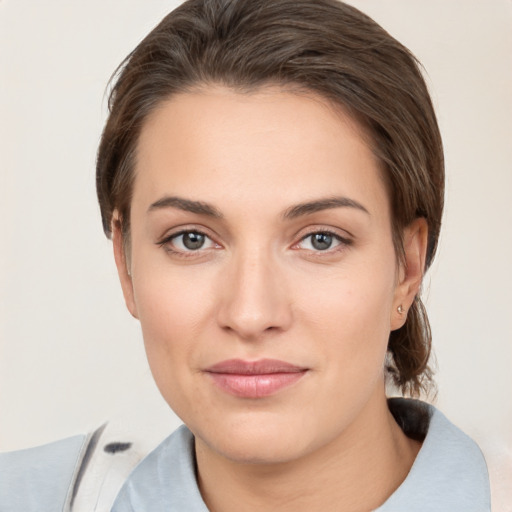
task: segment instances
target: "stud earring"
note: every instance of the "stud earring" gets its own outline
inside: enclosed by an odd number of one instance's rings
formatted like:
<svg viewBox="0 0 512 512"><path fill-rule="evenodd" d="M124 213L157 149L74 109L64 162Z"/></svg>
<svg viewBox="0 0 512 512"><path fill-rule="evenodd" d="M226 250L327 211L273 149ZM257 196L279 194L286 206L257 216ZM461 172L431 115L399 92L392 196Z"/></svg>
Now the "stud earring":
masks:
<svg viewBox="0 0 512 512"><path fill-rule="evenodd" d="M399 305L397 308L398 313L401 315L404 313L404 309L402 305Z"/></svg>

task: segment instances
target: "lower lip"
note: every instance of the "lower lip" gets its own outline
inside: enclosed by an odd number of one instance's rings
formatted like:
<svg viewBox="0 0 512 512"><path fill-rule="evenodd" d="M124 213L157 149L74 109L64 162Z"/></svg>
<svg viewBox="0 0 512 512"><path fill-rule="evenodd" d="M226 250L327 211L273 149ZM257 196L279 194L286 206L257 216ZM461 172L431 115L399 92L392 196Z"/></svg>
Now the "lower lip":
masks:
<svg viewBox="0 0 512 512"><path fill-rule="evenodd" d="M249 375L241 374L217 373L209 373L215 384L224 391L235 396L245 398L261 398L270 396L291 385L297 382L305 375L306 371L300 371L298 372L286 372L278 373Z"/></svg>

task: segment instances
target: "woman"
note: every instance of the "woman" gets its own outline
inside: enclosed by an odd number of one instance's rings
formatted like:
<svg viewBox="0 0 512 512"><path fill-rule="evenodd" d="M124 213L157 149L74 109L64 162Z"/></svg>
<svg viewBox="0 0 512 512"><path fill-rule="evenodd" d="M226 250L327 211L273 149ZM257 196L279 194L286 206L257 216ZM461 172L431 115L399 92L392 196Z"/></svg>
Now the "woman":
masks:
<svg viewBox="0 0 512 512"><path fill-rule="evenodd" d="M110 113L98 151L97 186L105 233L112 237L117 267L128 310L140 320L150 367L163 397L186 424L138 464L113 499L112 510L352 510L490 510L486 466L478 447L434 408L416 400L386 400L386 379L412 397L431 386L429 326L419 295L422 277L434 258L441 221L444 177L441 139L429 96L413 56L381 28L354 8L334 1L191 1L185 2L148 35L121 67L111 96ZM84 476L96 470L91 458L99 432L88 443L76 438L38 452L39 464L52 468L42 476L47 498L35 491L23 462L36 453L4 456L3 467L11 467L8 493L25 500L19 510L39 509L45 499L76 509ZM107 453L130 453L127 445L107 445Z"/></svg>

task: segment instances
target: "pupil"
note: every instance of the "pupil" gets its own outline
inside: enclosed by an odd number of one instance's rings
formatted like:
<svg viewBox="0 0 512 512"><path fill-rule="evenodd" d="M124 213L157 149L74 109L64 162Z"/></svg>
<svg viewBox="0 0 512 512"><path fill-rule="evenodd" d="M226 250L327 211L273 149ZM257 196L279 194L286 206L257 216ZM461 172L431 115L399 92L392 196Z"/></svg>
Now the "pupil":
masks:
<svg viewBox="0 0 512 512"><path fill-rule="evenodd" d="M324 250L329 249L332 244L332 236L326 233L317 233L313 235L312 240L312 244L315 249L320 250Z"/></svg>
<svg viewBox="0 0 512 512"><path fill-rule="evenodd" d="M184 246L188 249L193 250L201 248L204 244L205 240L205 235L198 233L194 232L190 232L183 235L183 242Z"/></svg>

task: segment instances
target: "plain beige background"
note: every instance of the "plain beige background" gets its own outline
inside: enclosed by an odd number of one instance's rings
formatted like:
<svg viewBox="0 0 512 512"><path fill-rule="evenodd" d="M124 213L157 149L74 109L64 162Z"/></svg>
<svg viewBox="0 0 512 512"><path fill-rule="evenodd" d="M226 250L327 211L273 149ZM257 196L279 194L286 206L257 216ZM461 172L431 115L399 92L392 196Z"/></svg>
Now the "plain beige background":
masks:
<svg viewBox="0 0 512 512"><path fill-rule="evenodd" d="M145 359L138 325L125 310L108 241L103 237L94 188L94 163L96 147L106 114L105 85L119 62L177 1L94 0L71 2L64 0L0 0L0 449L7 450L38 444L91 429L111 417L127 418L126 423L148 424L158 435L178 424L155 391ZM424 293L432 324L437 362L438 406L457 424L478 440L498 465L511 455L512 441L512 129L512 0L351 0L352 4L369 14L414 52L425 66L446 147L447 189L444 230L436 263L425 279Z"/></svg>

